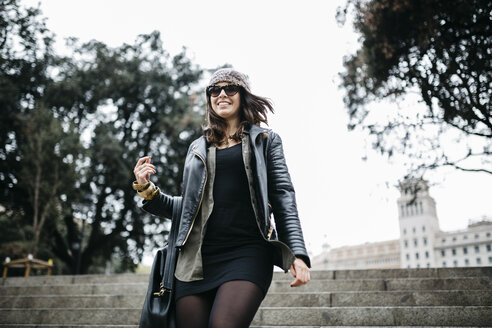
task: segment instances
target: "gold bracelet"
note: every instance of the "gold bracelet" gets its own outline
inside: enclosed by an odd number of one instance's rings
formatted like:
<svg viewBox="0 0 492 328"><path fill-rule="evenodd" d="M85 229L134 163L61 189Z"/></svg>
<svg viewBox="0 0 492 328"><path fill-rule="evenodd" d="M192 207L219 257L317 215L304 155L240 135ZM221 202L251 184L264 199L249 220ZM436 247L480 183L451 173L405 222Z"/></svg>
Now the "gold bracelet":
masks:
<svg viewBox="0 0 492 328"><path fill-rule="evenodd" d="M137 192L139 196L145 199L152 194L155 190L155 186L151 181L146 189Z"/></svg>
<svg viewBox="0 0 492 328"><path fill-rule="evenodd" d="M150 186L144 190L139 192L138 191L138 195L146 200L151 200L155 197L160 193L160 189L157 187L151 182L150 181Z"/></svg>
<svg viewBox="0 0 492 328"><path fill-rule="evenodd" d="M160 190L157 186L154 191L150 196L149 198L146 198L146 200L151 200L153 199L160 194Z"/></svg>
<svg viewBox="0 0 492 328"><path fill-rule="evenodd" d="M150 185L151 182L150 181L144 184L138 184L137 181L134 181L132 185L133 189L138 192L146 190Z"/></svg>

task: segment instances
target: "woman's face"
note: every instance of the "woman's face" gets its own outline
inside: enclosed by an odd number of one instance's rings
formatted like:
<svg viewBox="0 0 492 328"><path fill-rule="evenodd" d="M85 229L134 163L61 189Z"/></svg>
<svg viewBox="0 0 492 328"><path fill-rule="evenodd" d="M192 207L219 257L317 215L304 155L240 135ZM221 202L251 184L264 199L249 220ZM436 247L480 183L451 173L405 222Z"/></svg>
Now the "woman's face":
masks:
<svg viewBox="0 0 492 328"><path fill-rule="evenodd" d="M216 114L228 121L239 119L240 113L240 92L238 92L232 96L227 95L223 89L217 97L210 96L210 101L212 108ZM215 85L219 86L225 86L231 83L221 82Z"/></svg>

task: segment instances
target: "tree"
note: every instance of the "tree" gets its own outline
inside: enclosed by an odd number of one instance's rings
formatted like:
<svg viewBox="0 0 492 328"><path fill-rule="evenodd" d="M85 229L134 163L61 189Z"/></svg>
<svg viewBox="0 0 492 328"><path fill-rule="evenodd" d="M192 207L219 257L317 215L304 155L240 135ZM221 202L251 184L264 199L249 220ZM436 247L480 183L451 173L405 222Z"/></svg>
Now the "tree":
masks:
<svg viewBox="0 0 492 328"><path fill-rule="evenodd" d="M41 258L55 257L56 273L75 272L79 258L81 272L102 272L107 261L116 262L120 271L133 270L142 257L144 248L162 244L166 238L168 227L164 219L146 215L137 206L139 199L131 188L133 168L139 156L151 155L159 173L155 182L168 193L180 194L181 172L189 142L200 134L200 125L203 121L203 98L196 96L203 93L200 85L201 69L192 63L184 50L173 57L166 53L158 32L139 36L134 43L111 48L96 40L81 45L75 38L68 41L72 56L58 57L51 48L52 35L46 28L38 10L21 6L18 0L0 0L0 225L0 257L25 256L29 252L37 252Z"/></svg>
<svg viewBox="0 0 492 328"><path fill-rule="evenodd" d="M47 83L48 77L46 71L52 61L53 55L52 44L53 36L47 29L44 22L40 17L39 9L30 7L22 7L18 0L0 0L0 109L1 113L0 128L0 201L8 207L14 206L12 199L8 199L7 192L15 188L20 161L17 155L18 147L23 142L21 130L22 128L18 115L26 112L33 108L36 101L40 98Z"/></svg>
<svg viewBox="0 0 492 328"><path fill-rule="evenodd" d="M78 135L73 133L69 127L63 129L60 121L54 117L52 112L44 108L39 108L19 116L22 123L22 129L24 142L19 151L21 166L19 173L19 186L27 199L25 206L26 213L30 214L32 218L32 239L28 252L34 256L37 255L42 230L48 219L56 220L61 218L61 203L59 196L70 192L76 178L75 165L72 155L82 153Z"/></svg>
<svg viewBox="0 0 492 328"><path fill-rule="evenodd" d="M413 1L401 0L349 0L347 6L337 14L342 24L349 8L353 8L355 29L360 35L361 46L356 53L344 58L345 71L341 73L342 85L346 92L344 100L350 117L349 129L362 128L370 134L374 148L389 156L404 154L410 160L409 175L422 175L426 170L449 166L465 171L492 173L491 166L492 115L490 106L492 75L492 15L492 2L484 0L450 0ZM413 105L409 108L399 101L415 99L426 106ZM379 107L373 103L385 100Z"/></svg>
<svg viewBox="0 0 492 328"><path fill-rule="evenodd" d="M0 230L0 256L26 256L33 244L33 230L32 222L33 216L32 203L26 195L28 191L20 181L21 172L23 168L23 147L27 145L29 136L26 132L25 120L41 98L44 90L49 80L47 71L53 60L52 35L47 29L38 9L30 7L23 7L18 0L0 0L0 156L0 203L2 210L0 214L1 229ZM39 230L39 225L34 230Z"/></svg>
<svg viewBox="0 0 492 328"><path fill-rule="evenodd" d="M75 231L64 236L61 232L54 231L55 238L54 249L58 256L67 263L72 263L75 250L70 251L70 246L78 239L84 239L81 257L81 268L84 273L99 258L110 260L111 254L118 253L124 270L132 270L143 256L144 247L162 243L168 231L163 219L145 215L137 206L138 198L130 186L134 178L132 171L137 159L145 155L151 155L159 171L157 184L168 193L179 194L182 169L188 145L200 132L200 125L204 116L193 95L200 90L197 85L202 71L194 66L186 56L185 51L171 58L163 49L159 33L139 36L135 44L111 48L100 42L94 41L84 44L71 40L73 55L60 61L59 81L50 85L46 93L46 100L60 117L75 122L77 131L82 135L92 135L87 141L88 156L80 167L82 177L79 187L88 196L88 211L81 213L81 199L72 201L73 216L79 216L89 227L87 236L81 236L79 225L71 224L65 228Z"/></svg>

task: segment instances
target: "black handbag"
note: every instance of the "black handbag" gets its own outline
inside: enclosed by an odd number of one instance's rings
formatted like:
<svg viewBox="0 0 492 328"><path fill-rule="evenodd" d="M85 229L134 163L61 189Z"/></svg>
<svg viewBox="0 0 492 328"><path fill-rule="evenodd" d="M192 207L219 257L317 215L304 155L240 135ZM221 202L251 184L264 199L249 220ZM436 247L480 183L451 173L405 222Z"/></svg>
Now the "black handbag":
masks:
<svg viewBox="0 0 492 328"><path fill-rule="evenodd" d="M150 275L149 284L142 311L139 326L141 328L176 328L174 289L174 277L177 255L176 241L180 218L182 203L182 197L174 197L173 202L173 209L171 229L168 238L168 244L158 251L155 256Z"/></svg>

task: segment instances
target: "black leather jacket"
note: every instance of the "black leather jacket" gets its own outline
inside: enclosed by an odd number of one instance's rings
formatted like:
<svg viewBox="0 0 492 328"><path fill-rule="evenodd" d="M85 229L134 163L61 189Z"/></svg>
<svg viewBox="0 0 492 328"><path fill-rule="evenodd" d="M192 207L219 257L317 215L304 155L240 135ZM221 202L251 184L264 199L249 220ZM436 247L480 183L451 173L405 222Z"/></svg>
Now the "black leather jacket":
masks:
<svg viewBox="0 0 492 328"><path fill-rule="evenodd" d="M285 160L280 136L273 131L252 125L248 131L250 140L251 152L251 165L245 164L246 170L252 169L254 180L254 193L256 198L253 202L257 208L257 220L263 237L277 248L277 255L275 264L287 271L294 259L294 255L302 259L310 268L310 260L306 250L298 214L294 190ZM204 191L207 181L207 145L206 138L202 136L194 141L189 147L184 169L183 182L183 204L180 225L176 244L179 248L185 245L194 223L197 218L204 195ZM161 193L158 198L144 202L143 209L150 213L166 217L171 217L173 197ZM273 213L275 225L273 228L270 218L271 211Z"/></svg>

